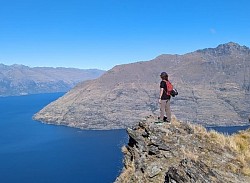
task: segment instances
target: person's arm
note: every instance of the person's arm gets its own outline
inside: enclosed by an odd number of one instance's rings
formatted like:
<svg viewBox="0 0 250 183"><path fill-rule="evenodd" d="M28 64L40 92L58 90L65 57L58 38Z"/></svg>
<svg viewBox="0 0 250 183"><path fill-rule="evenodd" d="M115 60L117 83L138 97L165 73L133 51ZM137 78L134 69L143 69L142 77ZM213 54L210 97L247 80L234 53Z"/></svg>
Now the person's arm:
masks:
<svg viewBox="0 0 250 183"><path fill-rule="evenodd" d="M160 88L160 94L159 99L159 103L161 103L161 99L164 89L162 88Z"/></svg>

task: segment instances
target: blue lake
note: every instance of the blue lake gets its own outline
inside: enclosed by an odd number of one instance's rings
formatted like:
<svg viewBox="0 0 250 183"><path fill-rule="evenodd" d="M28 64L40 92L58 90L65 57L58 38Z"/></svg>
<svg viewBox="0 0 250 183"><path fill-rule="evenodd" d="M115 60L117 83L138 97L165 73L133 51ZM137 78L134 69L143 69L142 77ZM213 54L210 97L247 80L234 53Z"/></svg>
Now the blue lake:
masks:
<svg viewBox="0 0 250 183"><path fill-rule="evenodd" d="M122 169L122 162L123 156L120 148L129 141L125 130L96 131L82 130L61 126L48 125L32 120L33 114L37 112L46 105L52 101L63 95L63 93L55 93L53 94L43 94L14 97L6 97L0 98L0 182L3 183L106 183L113 182Z"/></svg>
<svg viewBox="0 0 250 183"><path fill-rule="evenodd" d="M208 130L214 130L219 132L222 133L226 134L231 135L238 132L242 130L246 130L246 129L250 128L250 125L245 125L243 126L220 126L206 127Z"/></svg>
<svg viewBox="0 0 250 183"><path fill-rule="evenodd" d="M0 97L0 183L108 183L113 182L123 167L122 162L123 156L121 152L121 147L125 144L127 144L128 138L125 130L96 131L82 130L61 126L48 125L32 120L32 116L46 105L52 101L63 95L63 93L56 93L52 94L43 94L14 97ZM239 130L243 130L250 126L245 126L241 127L211 127L217 131L230 134Z"/></svg>

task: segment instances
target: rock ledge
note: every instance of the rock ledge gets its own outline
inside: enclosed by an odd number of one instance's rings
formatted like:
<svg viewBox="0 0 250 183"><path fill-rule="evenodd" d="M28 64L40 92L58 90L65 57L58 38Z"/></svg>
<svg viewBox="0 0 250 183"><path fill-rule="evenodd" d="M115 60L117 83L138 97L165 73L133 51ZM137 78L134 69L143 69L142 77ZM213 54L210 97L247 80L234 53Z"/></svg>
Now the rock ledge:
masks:
<svg viewBox="0 0 250 183"><path fill-rule="evenodd" d="M231 136L225 136L214 131L209 132L202 126L185 123L183 123L174 119L172 124L155 124L156 118L149 116L132 129L128 128L129 141L127 145L122 148L124 155L124 167L122 172L115 182L120 183L130 182L147 183L151 182L158 183L158 182L171 183L218 182L239 183L246 182L250 182L250 130L240 132Z"/></svg>

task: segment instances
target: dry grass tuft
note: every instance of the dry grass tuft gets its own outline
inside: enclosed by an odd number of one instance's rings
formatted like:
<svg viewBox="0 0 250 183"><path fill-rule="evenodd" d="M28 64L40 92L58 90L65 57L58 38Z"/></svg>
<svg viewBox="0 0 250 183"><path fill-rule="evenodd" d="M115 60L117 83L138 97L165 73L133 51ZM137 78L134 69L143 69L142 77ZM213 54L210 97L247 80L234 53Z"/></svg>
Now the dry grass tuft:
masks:
<svg viewBox="0 0 250 183"><path fill-rule="evenodd" d="M235 174L240 172L240 171L239 167L232 163L228 163L228 166L227 164L226 169L231 171L232 173L236 173Z"/></svg>
<svg viewBox="0 0 250 183"><path fill-rule="evenodd" d="M208 137L215 142L217 142L221 147L225 147L228 142L228 136L213 130L212 130L208 132Z"/></svg>
<svg viewBox="0 0 250 183"><path fill-rule="evenodd" d="M243 167L242 169L242 173L247 176L250 176L250 168L248 167Z"/></svg>
<svg viewBox="0 0 250 183"><path fill-rule="evenodd" d="M234 146L232 146L237 153L237 159L240 163L241 167L241 171L244 175L249 176L250 176L250 131L248 131L250 130L246 131L236 134L231 137L231 140L235 143Z"/></svg>
<svg viewBox="0 0 250 183"><path fill-rule="evenodd" d="M122 146L121 151L125 154L129 153L128 152L128 150L126 146Z"/></svg>
<svg viewBox="0 0 250 183"><path fill-rule="evenodd" d="M225 149L231 150L235 154L235 158L234 161L239 163L233 164L235 163L228 163L227 168L227 169L232 171L234 173L241 173L247 176L250 176L250 129L238 133L230 136L214 131L215 130L207 131L203 126L199 125L195 125L191 124L190 125L194 130L195 133L206 138L209 141L215 142L220 148ZM185 156L190 157L195 160L197 160L197 159L196 155L190 152L183 152Z"/></svg>
<svg viewBox="0 0 250 183"><path fill-rule="evenodd" d="M234 136L234 137L233 139L236 145L235 147L237 148L235 150L240 153L243 154L247 152L248 150L249 152L249 145L248 141L240 136Z"/></svg>
<svg viewBox="0 0 250 183"><path fill-rule="evenodd" d="M236 153L236 155L235 160L239 162L240 167L240 171L239 172L247 176L250 176L250 131L245 131L237 134L232 135L227 138L227 143L224 145L226 146L230 149Z"/></svg>
<svg viewBox="0 0 250 183"><path fill-rule="evenodd" d="M201 125L196 125L190 124L190 125L193 129L195 133L199 134L203 134L206 135L208 133L205 127Z"/></svg>
<svg viewBox="0 0 250 183"><path fill-rule="evenodd" d="M124 168L122 172L116 180L115 182L127 183L132 181L129 179L131 179L131 175L133 175L134 171L135 170L131 167L130 167L126 169L125 170Z"/></svg>
<svg viewBox="0 0 250 183"><path fill-rule="evenodd" d="M184 157L182 158L187 158L192 160L196 162L197 162L199 156L192 152L184 149L181 149Z"/></svg>

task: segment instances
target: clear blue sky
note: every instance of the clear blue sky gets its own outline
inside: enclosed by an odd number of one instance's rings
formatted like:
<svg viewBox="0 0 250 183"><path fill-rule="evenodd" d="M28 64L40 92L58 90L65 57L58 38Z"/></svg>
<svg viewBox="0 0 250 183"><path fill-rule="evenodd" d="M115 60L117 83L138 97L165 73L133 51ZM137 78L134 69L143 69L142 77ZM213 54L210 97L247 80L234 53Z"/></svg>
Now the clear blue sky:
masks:
<svg viewBox="0 0 250 183"><path fill-rule="evenodd" d="M23 64L29 66L49 66L58 67L95 68L108 70L114 66L119 64L150 60L161 54L183 54L203 48L211 47L215 47L219 44L226 43L232 41L250 47L250 0L214 0L0 0L0 62L7 65L16 64Z"/></svg>

